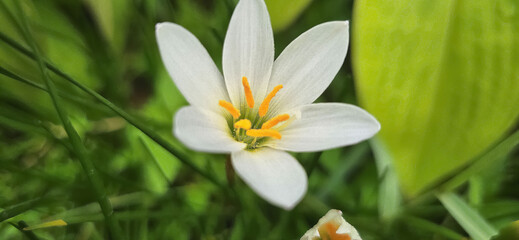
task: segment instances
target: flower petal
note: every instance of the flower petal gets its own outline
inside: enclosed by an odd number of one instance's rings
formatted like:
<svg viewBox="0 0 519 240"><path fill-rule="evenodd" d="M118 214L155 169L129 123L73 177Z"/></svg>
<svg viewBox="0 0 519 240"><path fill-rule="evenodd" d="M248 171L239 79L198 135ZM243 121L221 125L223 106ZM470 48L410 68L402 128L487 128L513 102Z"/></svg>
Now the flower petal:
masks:
<svg viewBox="0 0 519 240"><path fill-rule="evenodd" d="M346 21L337 21L333 22L329 22L318 25L305 32L288 45L276 60L273 67L271 78L268 89L271 89L281 83L284 87L272 101L271 106L279 112L282 112L302 105L311 103L316 100L329 85L341 67L347 54L349 39L349 23Z"/></svg>
<svg viewBox="0 0 519 240"><path fill-rule="evenodd" d="M357 230L349 223L343 218L341 219L341 224L337 230L336 234L348 234L351 238L351 240L362 240Z"/></svg>
<svg viewBox="0 0 519 240"><path fill-rule="evenodd" d="M266 6L263 0L241 0L237 5L230 22L225 39L223 50L223 71L230 98L234 105L239 106L240 100L245 99L242 83L242 77L247 77L251 87L256 104L256 106L260 104L266 94L271 71L274 59L274 46L273 35L270 20Z"/></svg>
<svg viewBox="0 0 519 240"><path fill-rule="evenodd" d="M160 23L156 25L156 35L161 56L167 70L178 88L190 104L201 108L219 111L218 100L228 100L228 96L222 76L215 64L206 50L194 35L187 30L180 26L172 23Z"/></svg>
<svg viewBox="0 0 519 240"><path fill-rule="evenodd" d="M300 110L300 115L283 129L280 132L282 136L280 140L268 142L268 146L278 149L299 152L319 151L342 146L354 144L367 139L376 134L380 129L380 125L374 117L364 110L353 105L338 103L320 103L302 106Z"/></svg>
<svg viewBox="0 0 519 240"><path fill-rule="evenodd" d="M216 153L228 153L238 151L245 148L246 144L234 140L229 132L229 128L226 121L222 116L210 111L190 106L184 107L176 112L174 124L174 135L183 143L190 148L197 151Z"/></svg>
<svg viewBox="0 0 519 240"><path fill-rule="evenodd" d="M270 148L261 148L254 151L240 151L232 154L232 163L238 175L260 196L274 205L281 207L287 210L292 209L305 195L307 188L307 176L305 171L298 161L288 153Z"/></svg>
<svg viewBox="0 0 519 240"><path fill-rule="evenodd" d="M342 217L342 212L335 209L330 209L326 214L326 215L321 218L316 225L307 231L299 240L311 240L324 238L328 239L330 237L335 240L335 238L328 236L328 238L320 235L320 230L328 234L334 234L328 231L333 230L333 228L328 228L327 224L331 224L334 228L337 227L334 233L341 235L347 234L348 239L355 240L362 240L356 229L350 224ZM322 228L325 224L324 229ZM340 237L339 235L335 237Z"/></svg>

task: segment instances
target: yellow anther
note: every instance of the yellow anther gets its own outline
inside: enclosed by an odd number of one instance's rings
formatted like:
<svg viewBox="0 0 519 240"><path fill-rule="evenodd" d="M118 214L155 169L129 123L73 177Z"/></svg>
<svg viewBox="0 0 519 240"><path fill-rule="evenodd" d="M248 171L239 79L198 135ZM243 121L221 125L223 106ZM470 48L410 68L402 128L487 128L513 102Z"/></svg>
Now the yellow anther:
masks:
<svg viewBox="0 0 519 240"><path fill-rule="evenodd" d="M250 129L252 125L250 121L251 120L246 119L242 119L238 121L234 124L234 128L236 129L240 129L240 128L245 130L249 130Z"/></svg>
<svg viewBox="0 0 519 240"><path fill-rule="evenodd" d="M235 119L239 118L240 116L241 115L239 110L235 108L232 104L224 100L219 100L219 105L227 110L233 117Z"/></svg>
<svg viewBox="0 0 519 240"><path fill-rule="evenodd" d="M249 129L251 130L247 130L246 135L253 137L272 137L276 139L281 139L281 135L278 131L270 129Z"/></svg>
<svg viewBox="0 0 519 240"><path fill-rule="evenodd" d="M249 107L249 108L253 108L254 106L254 100L250 86L248 81L246 77L242 77L242 82L244 89L246 100Z"/></svg>
<svg viewBox="0 0 519 240"><path fill-rule="evenodd" d="M272 99L283 86L284 85L277 85L267 96L263 101L259 109L259 116L262 117L267 113L269 106L270 102Z"/></svg>
<svg viewBox="0 0 519 240"><path fill-rule="evenodd" d="M262 124L261 130L262 129L269 129L273 127L279 123L285 121L289 119L291 117L287 114L282 114L273 118Z"/></svg>

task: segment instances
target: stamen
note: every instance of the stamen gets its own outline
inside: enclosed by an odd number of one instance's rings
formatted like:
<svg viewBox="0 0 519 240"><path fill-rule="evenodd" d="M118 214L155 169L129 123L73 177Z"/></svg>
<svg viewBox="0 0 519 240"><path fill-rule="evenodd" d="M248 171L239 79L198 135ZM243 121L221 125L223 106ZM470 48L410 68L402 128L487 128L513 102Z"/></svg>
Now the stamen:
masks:
<svg viewBox="0 0 519 240"><path fill-rule="evenodd" d="M246 77L242 77L242 84L244 88L245 95L247 103L249 107L249 108L253 108L255 103L254 104L254 99L252 93L249 83Z"/></svg>
<svg viewBox="0 0 519 240"><path fill-rule="evenodd" d="M235 108L232 104L224 100L219 100L219 105L227 110L233 117L235 119L239 118L240 116L241 115L239 110Z"/></svg>
<svg viewBox="0 0 519 240"><path fill-rule="evenodd" d="M285 121L289 119L291 117L287 114L282 114L273 118L262 124L261 130L262 129L269 129L273 127L279 123Z"/></svg>
<svg viewBox="0 0 519 240"><path fill-rule="evenodd" d="M278 131L270 129L249 129L251 130L247 130L246 135L253 137L272 137L276 139L281 139L281 135Z"/></svg>
<svg viewBox="0 0 519 240"><path fill-rule="evenodd" d="M240 128L245 130L249 130L250 129L252 125L250 121L251 120L246 119L242 119L238 121L234 124L234 128L236 129L240 129Z"/></svg>
<svg viewBox="0 0 519 240"><path fill-rule="evenodd" d="M267 113L269 106L269 104L272 99L283 86L284 85L277 85L267 96L263 101L259 109L259 116L262 117Z"/></svg>
<svg viewBox="0 0 519 240"><path fill-rule="evenodd" d="M351 236L349 234L345 233L340 234L336 233L339 227L338 225L330 222L328 222L318 228L319 235L324 239L337 240L351 240Z"/></svg>

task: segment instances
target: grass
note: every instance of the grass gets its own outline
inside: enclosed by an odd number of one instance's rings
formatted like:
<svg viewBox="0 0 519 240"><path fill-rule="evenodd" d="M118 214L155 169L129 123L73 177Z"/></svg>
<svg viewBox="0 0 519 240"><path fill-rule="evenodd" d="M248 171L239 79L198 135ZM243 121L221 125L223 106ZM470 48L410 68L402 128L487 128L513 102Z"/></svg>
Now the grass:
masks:
<svg viewBox="0 0 519 240"><path fill-rule="evenodd" d="M381 162L380 153L374 154L374 142L320 152L295 154L309 175L309 190L303 201L293 211L284 211L265 202L228 169L227 156L192 152L171 135L171 119L176 110L187 104L172 82L160 61L154 35L154 26L156 22L172 21L184 26L197 36L220 68L223 36L236 1L183 0L43 1L3 1L0 6L0 104L0 229L0 239L298 239L331 208L340 209L349 223L355 226L364 239L458 239L474 236L486 238L517 218L519 192L515 190L519 179L517 145L518 131L506 136L465 167L413 199L401 195L391 169L391 162ZM302 32L321 22L351 18L353 2L340 0L328 0L323 2L313 1L287 29L275 33L276 54ZM318 101L357 103L349 58L330 87Z"/></svg>

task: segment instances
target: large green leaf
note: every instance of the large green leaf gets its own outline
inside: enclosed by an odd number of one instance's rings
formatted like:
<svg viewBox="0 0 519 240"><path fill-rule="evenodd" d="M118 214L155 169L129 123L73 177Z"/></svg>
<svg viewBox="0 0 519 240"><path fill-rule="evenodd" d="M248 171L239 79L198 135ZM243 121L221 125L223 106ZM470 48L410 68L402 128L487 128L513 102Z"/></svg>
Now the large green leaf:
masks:
<svg viewBox="0 0 519 240"><path fill-rule="evenodd" d="M499 234L495 236L492 240L510 240L519 239L519 220L518 220L501 229L499 232Z"/></svg>
<svg viewBox="0 0 519 240"><path fill-rule="evenodd" d="M403 190L408 196L412 196L468 163L503 135L516 121L519 111L519 1L509 0L484 1L458 0L433 1L425 0L387 0L375 1L361 0L356 2L353 24L353 61L360 101L368 111L374 114L381 122L382 128L378 138L394 164Z"/></svg>

